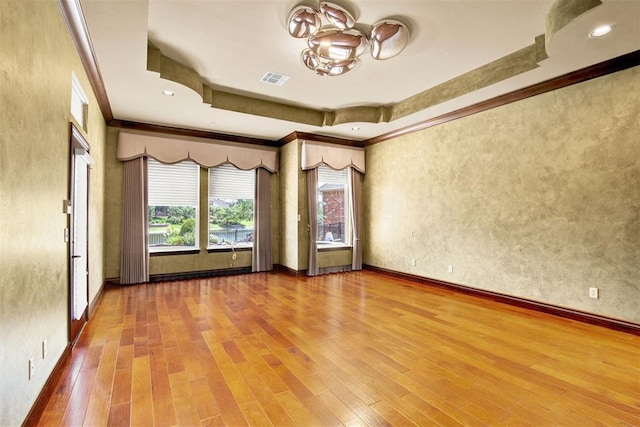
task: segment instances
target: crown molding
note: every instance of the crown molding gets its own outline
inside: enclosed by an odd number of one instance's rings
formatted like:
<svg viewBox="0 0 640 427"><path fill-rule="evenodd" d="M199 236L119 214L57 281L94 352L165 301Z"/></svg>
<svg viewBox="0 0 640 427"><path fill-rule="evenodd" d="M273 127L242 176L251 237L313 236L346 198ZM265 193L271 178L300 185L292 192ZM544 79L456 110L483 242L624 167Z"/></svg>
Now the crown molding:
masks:
<svg viewBox="0 0 640 427"><path fill-rule="evenodd" d="M596 64L511 92L445 114L366 140L362 142L365 147L439 125L521 100L590 80L640 65L640 49L633 52Z"/></svg>
<svg viewBox="0 0 640 427"><path fill-rule="evenodd" d="M61 14L66 24L98 102L102 115L109 126L128 129L134 129L188 136L275 147L279 147L296 139L302 139L358 147L365 147L432 127L494 108L575 84L640 65L640 50L636 51L505 94L390 132L362 141L358 141L299 132L293 132L277 141L195 130L127 121L114 119L102 77L98 65L79 0L57 0ZM562 26L566 22L585 12L581 9L564 18L560 14L557 20L561 23L547 23L547 39L550 39L554 29ZM543 58L541 47L547 42L542 38L536 38L535 49L529 49L535 64ZM590 0L588 10L600 4L600 0Z"/></svg>
<svg viewBox="0 0 640 427"><path fill-rule="evenodd" d="M309 141L329 143L339 145L363 148L364 146L362 142L358 141L341 138L320 135L309 133L295 131L278 140L279 146L282 146L288 143L292 142L296 140L304 140Z"/></svg>
<svg viewBox="0 0 640 427"><path fill-rule="evenodd" d="M219 141L223 141L240 143L273 147L279 147L283 145L276 141L265 139L254 138L204 131L173 127L161 125L143 123L131 121L117 120L110 120L107 124L112 127L116 128L143 131L191 137L210 139L214 139Z"/></svg>
<svg viewBox="0 0 640 427"><path fill-rule="evenodd" d="M59 9L65 22L82 64L87 75L105 121L109 121L113 119L113 115L104 84L99 68L96 57L86 24L79 0L58 0Z"/></svg>

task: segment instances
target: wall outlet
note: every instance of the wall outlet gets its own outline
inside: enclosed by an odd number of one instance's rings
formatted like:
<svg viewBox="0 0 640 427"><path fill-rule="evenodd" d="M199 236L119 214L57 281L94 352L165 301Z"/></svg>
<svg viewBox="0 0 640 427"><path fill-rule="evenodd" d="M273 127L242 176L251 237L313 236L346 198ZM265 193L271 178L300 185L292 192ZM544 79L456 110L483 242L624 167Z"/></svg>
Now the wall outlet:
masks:
<svg viewBox="0 0 640 427"><path fill-rule="evenodd" d="M448 271L449 273L453 273L453 265L448 265Z"/></svg>
<svg viewBox="0 0 640 427"><path fill-rule="evenodd" d="M412 259L411 260L411 264L412 266L416 266L416 259L414 258Z"/></svg>
<svg viewBox="0 0 640 427"><path fill-rule="evenodd" d="M34 358L30 358L28 362L28 379L31 380L34 376L35 366L35 362Z"/></svg>
<svg viewBox="0 0 640 427"><path fill-rule="evenodd" d="M595 287L590 287L589 290L589 297L591 298L598 299L599 297L599 289Z"/></svg>
<svg viewBox="0 0 640 427"><path fill-rule="evenodd" d="M48 344L46 339L42 341L42 359L44 359L47 357L48 351Z"/></svg>

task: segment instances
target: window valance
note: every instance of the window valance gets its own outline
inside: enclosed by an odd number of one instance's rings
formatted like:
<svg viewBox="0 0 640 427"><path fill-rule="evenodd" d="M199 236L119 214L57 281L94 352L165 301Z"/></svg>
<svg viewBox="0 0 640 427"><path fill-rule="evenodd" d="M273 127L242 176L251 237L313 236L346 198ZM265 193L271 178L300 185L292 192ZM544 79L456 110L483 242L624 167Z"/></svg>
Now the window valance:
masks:
<svg viewBox="0 0 640 427"><path fill-rule="evenodd" d="M336 170L340 170L350 166L362 173L365 173L365 153L363 148L351 147L324 143L304 141L302 145L302 169L306 170L315 168L323 163Z"/></svg>
<svg viewBox="0 0 640 427"><path fill-rule="evenodd" d="M163 163L174 163L184 160L189 159L204 167L213 167L228 162L240 169L247 170L263 167L273 173L277 172L278 168L277 157L277 149L269 147L250 146L226 142L196 138L162 134L152 134L130 131L120 131L117 152L117 160L126 161L144 156L150 156Z"/></svg>

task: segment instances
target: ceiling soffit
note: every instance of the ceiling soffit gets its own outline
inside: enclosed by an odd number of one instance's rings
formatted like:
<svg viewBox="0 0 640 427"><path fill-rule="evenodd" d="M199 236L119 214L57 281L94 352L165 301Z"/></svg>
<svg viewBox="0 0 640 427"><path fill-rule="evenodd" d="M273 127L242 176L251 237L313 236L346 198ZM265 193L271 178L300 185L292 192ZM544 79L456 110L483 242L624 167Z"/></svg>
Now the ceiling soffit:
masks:
<svg viewBox="0 0 640 427"><path fill-rule="evenodd" d="M371 123L389 122L464 95L537 68L539 62L547 58L545 47L545 35L539 35L533 44L483 66L389 106L357 106L327 111L303 107L214 89L207 85L196 71L163 54L153 43L149 40L147 55L147 70L159 73L161 78L180 84L193 90L201 97L203 102L215 108L317 126L333 126L341 124L358 122Z"/></svg>
<svg viewBox="0 0 640 427"><path fill-rule="evenodd" d="M540 62L548 58L547 51L556 33L581 15L602 4L600 0L557 0L547 15L545 34L537 36L532 44L487 64L393 104L385 106L357 106L331 110L313 109L248 95L243 95L215 89L208 85L196 71L162 53L150 40L147 52L147 70L158 73L161 78L180 84L193 90L201 97L202 101L214 108L316 126L332 126L354 122L373 123L390 122L451 100L538 68Z"/></svg>

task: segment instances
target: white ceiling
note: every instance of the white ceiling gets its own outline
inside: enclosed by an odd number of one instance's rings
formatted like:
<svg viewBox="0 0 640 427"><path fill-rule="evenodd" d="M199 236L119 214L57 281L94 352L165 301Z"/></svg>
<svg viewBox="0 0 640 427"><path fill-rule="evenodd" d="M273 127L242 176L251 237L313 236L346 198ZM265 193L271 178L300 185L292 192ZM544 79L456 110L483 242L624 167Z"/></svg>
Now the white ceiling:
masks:
<svg viewBox="0 0 640 427"><path fill-rule="evenodd" d="M587 12L557 33L547 48L549 57L536 69L389 123L356 123L319 127L216 109L205 103L198 94L182 85L160 78L158 73L146 71L147 41L151 41L167 56L196 71L207 85L215 89L300 106L324 110L355 106L381 106L395 103L532 44L535 37L545 33L545 20L554 0L355 0L335 2L353 13L358 23L370 25L382 18L392 17L406 23L412 33L409 44L399 56L385 61L376 61L366 55L356 69L342 76L321 78L306 68L299 59L306 41L290 37L285 26L290 9L301 3L317 6L318 1L260 0L81 0L81 5L114 118L122 120L277 140L295 131L358 140L365 140L596 63L640 49L640 0L602 0L603 4ZM278 72L291 77L282 87L265 84L259 80L268 71ZM602 38L592 39L586 36L595 25L604 23L615 24L614 32ZM176 93L172 98L161 94L165 88Z"/></svg>

